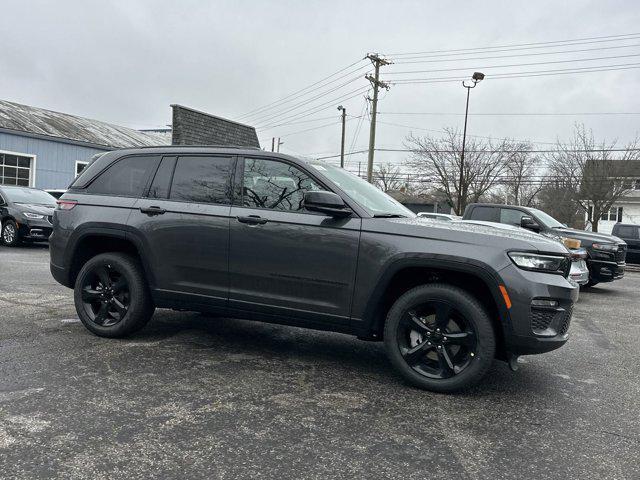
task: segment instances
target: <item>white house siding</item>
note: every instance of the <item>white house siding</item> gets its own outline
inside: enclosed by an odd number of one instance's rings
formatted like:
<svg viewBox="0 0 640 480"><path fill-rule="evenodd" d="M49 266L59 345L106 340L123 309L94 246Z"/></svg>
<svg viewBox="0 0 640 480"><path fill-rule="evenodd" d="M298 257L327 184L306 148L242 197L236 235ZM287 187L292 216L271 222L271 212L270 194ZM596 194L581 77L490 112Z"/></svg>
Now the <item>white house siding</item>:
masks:
<svg viewBox="0 0 640 480"><path fill-rule="evenodd" d="M640 190L634 190L627 194L615 204L614 208L622 207L622 223L636 224L640 225ZM615 221L610 221L600 220L598 227L599 232L611 234Z"/></svg>

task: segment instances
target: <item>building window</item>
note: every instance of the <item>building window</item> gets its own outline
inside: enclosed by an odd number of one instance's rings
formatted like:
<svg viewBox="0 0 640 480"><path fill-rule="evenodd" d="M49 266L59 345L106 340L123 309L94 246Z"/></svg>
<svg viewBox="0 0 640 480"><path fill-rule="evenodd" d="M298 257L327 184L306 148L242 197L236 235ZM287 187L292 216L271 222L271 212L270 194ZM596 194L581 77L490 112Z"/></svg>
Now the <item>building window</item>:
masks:
<svg viewBox="0 0 640 480"><path fill-rule="evenodd" d="M600 220L605 221L609 221L618 222L622 221L622 217L623 207L615 207L615 206L610 208L609 212L605 212L601 215Z"/></svg>
<svg viewBox="0 0 640 480"><path fill-rule="evenodd" d="M640 190L640 179L636 179L634 183L634 187L632 187L636 190Z"/></svg>
<svg viewBox="0 0 640 480"><path fill-rule="evenodd" d="M76 161L75 168L75 173L76 177L82 173L82 172L89 162L81 161Z"/></svg>
<svg viewBox="0 0 640 480"><path fill-rule="evenodd" d="M0 152L0 184L7 185L30 186L31 182L32 168L32 157Z"/></svg>

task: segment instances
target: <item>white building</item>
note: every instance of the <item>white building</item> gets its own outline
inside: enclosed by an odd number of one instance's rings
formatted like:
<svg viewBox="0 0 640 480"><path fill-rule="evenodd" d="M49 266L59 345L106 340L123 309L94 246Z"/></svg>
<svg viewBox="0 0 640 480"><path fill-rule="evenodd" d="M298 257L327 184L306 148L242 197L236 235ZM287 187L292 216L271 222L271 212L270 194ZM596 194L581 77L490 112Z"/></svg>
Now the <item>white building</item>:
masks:
<svg viewBox="0 0 640 480"><path fill-rule="evenodd" d="M614 204L610 211L602 215L598 224L598 231L604 233L611 234L614 224L618 222L629 224L636 224L640 225L640 178L633 181L633 188L630 190Z"/></svg>

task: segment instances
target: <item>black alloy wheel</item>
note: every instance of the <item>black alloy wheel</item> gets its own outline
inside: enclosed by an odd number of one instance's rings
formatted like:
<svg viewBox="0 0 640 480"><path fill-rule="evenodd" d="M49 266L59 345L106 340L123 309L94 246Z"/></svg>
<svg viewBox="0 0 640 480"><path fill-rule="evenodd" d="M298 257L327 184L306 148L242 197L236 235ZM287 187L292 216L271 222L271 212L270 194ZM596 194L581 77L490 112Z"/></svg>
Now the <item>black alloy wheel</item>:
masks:
<svg viewBox="0 0 640 480"><path fill-rule="evenodd" d="M75 281L74 298L77 314L87 329L99 336L117 338L126 336L144 327L152 316L155 308L142 266L137 258L125 253L114 252L100 254L88 260L81 269Z"/></svg>
<svg viewBox="0 0 640 480"><path fill-rule="evenodd" d="M82 301L84 309L91 321L96 324L103 327L111 327L122 321L129 310L131 295L128 282L125 276L110 264L96 266L85 275L81 289Z"/></svg>
<svg viewBox="0 0 640 480"><path fill-rule="evenodd" d="M405 361L413 370L429 378L440 379L450 378L463 372L470 364L476 354L477 342L477 336L472 326L456 308L444 301L434 300L407 311L403 316L398 325L398 346Z"/></svg>
<svg viewBox="0 0 640 480"><path fill-rule="evenodd" d="M416 387L439 392L452 392L466 389L477 383L488 371L495 357L496 340L492 322L485 308L474 295L456 286L441 283L422 285L409 290L397 299L387 314L384 331L385 348L392 364L407 381Z"/></svg>

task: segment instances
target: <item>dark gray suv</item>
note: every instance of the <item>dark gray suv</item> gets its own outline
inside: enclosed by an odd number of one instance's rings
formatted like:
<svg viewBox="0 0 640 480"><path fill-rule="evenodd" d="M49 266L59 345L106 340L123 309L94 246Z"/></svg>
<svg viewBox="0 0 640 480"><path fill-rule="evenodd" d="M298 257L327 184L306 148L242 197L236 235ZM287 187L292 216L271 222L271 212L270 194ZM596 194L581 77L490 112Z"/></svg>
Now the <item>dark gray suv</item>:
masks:
<svg viewBox="0 0 640 480"><path fill-rule="evenodd" d="M578 298L578 286L567 278L570 266L569 252L558 242L524 231L508 231L483 226L421 219L375 187L337 167L259 150L206 147L158 147L109 152L93 160L58 202L50 244L52 274L61 284L74 289L78 315L87 328L99 336L121 337L144 327L156 307L208 312L213 314L348 333L367 340L384 340L390 361L412 385L438 391L455 391L472 385L486 373L495 357L515 363L517 355L540 353L558 348L566 342L573 304Z"/></svg>

